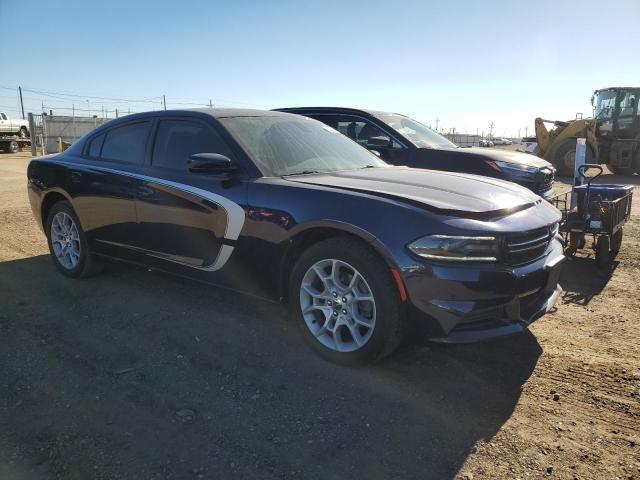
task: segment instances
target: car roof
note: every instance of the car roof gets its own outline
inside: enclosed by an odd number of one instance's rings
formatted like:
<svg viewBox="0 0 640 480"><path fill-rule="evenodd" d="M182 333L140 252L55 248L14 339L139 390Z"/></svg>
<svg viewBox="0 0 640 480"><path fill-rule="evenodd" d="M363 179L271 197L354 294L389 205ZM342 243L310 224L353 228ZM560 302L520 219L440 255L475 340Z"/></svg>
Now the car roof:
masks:
<svg viewBox="0 0 640 480"><path fill-rule="evenodd" d="M287 113L270 110L239 108L215 107L213 108L203 108L184 110L182 111L191 112L196 111L211 115L216 118L243 117L252 117L275 116L287 116Z"/></svg>
<svg viewBox="0 0 640 480"><path fill-rule="evenodd" d="M192 114L208 115L215 118L250 117L260 117L289 116L293 114L268 110L240 108L227 108L215 107L213 108L177 109L169 110L159 110L143 112L123 116L106 123L113 125L124 122L152 117L160 117L176 115L187 115Z"/></svg>
<svg viewBox="0 0 640 480"><path fill-rule="evenodd" d="M141 121L150 119L184 115L205 117L210 116L216 118L251 117L294 117L299 118L299 116L291 113L286 113L267 110L239 108L219 108L214 108L177 109L171 110L156 110L125 115L108 121L98 126L72 145L69 149L84 148L83 145L92 137L99 134L104 131L132 122Z"/></svg>
<svg viewBox="0 0 640 480"><path fill-rule="evenodd" d="M367 109L359 109L347 107L288 107L284 108L278 108L271 111L295 113L304 112L322 113L333 112L345 113L362 114L366 114L374 116L382 114L386 114L403 115L397 113Z"/></svg>

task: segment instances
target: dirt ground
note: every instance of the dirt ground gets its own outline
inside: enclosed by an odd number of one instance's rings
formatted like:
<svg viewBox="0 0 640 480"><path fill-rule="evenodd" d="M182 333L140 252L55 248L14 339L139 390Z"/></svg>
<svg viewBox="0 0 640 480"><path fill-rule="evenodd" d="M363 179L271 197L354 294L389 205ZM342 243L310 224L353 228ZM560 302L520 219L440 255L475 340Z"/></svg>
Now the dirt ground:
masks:
<svg viewBox="0 0 640 480"><path fill-rule="evenodd" d="M111 264L103 274L81 282L64 278L53 269L43 236L32 218L24 187L28 154L0 155L0 479L189 479L193 478L428 479L640 479L640 191L619 257L609 272L600 270L587 257L568 261L561 280L565 291L556 311L538 320L525 335L472 345L441 346L414 339L406 342L394 356L374 366L357 369L340 368L315 357L301 342L283 307L122 264ZM638 183L639 177L606 179Z"/></svg>

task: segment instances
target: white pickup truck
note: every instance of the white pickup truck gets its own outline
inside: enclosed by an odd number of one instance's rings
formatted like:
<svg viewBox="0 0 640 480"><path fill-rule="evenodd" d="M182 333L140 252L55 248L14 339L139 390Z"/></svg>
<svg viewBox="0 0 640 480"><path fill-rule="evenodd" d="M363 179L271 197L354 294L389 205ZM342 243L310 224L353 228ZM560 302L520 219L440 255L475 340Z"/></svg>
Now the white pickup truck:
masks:
<svg viewBox="0 0 640 480"><path fill-rule="evenodd" d="M4 112L0 112L0 135L16 135L21 138L25 138L29 136L28 122L25 120L16 120L10 119L8 115Z"/></svg>

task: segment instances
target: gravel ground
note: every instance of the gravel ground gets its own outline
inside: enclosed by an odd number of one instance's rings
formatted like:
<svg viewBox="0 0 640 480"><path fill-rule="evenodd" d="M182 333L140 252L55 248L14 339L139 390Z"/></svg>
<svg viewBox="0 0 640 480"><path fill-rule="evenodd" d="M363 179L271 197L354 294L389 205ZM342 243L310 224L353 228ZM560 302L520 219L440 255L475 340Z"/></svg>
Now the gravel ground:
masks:
<svg viewBox="0 0 640 480"><path fill-rule="evenodd" d="M587 258L569 261L561 279L565 291L556 311L537 321L528 334L475 345L443 346L412 339L391 358L369 368L345 369L316 358L301 342L282 307L206 286L120 264L110 265L104 274L84 281L65 279L53 269L43 236L32 218L24 189L28 154L1 155L0 165L0 479L94 479L299 478L322 479L362 478L469 479L489 478L640 479L640 362L639 358L640 194L636 195L635 215L626 228L622 251L610 271L601 271ZM638 184L639 176L625 179Z"/></svg>

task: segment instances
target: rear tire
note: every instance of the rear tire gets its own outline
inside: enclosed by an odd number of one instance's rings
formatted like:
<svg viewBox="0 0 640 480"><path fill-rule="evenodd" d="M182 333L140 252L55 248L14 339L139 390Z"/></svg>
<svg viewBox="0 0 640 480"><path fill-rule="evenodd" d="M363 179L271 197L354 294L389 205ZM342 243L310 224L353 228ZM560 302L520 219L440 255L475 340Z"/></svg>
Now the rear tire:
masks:
<svg viewBox="0 0 640 480"><path fill-rule="evenodd" d="M45 230L52 259L59 271L66 276L73 278L84 278L96 273L100 270L100 266L92 258L85 235L82 229L78 218L69 202L65 201L59 201L52 206L48 214L45 226Z"/></svg>
<svg viewBox="0 0 640 480"><path fill-rule="evenodd" d="M610 239L608 235L602 235L598 237L596 244L595 258L597 263L599 267L604 268L610 265L611 259L610 247L611 243Z"/></svg>
<svg viewBox="0 0 640 480"><path fill-rule="evenodd" d="M623 236L623 229L622 227L611 237L611 259L615 258L619 252L621 247Z"/></svg>
<svg viewBox="0 0 640 480"><path fill-rule="evenodd" d="M303 337L310 347L323 357L338 364L351 365L378 360L392 353L403 339L404 327L403 310L396 285L388 267L370 247L355 239L339 237L319 242L304 252L293 267L289 284L289 301L292 315L300 330Z"/></svg>
<svg viewBox="0 0 640 480"><path fill-rule="evenodd" d="M18 142L14 141L11 141L8 146L8 149L9 153L17 153L19 150L19 146Z"/></svg>

